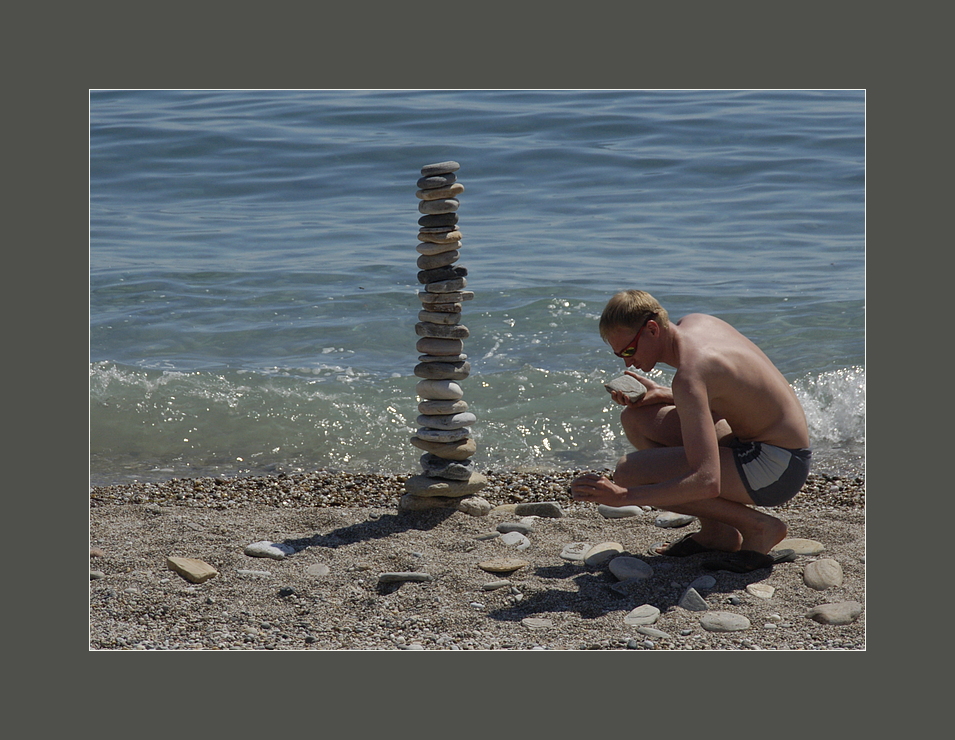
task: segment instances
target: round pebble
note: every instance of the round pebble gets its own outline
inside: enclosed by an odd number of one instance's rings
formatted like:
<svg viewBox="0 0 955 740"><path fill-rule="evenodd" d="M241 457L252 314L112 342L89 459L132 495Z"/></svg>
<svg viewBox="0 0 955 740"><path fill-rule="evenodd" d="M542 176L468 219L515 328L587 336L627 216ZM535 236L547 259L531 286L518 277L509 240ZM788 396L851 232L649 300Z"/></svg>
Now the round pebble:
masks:
<svg viewBox="0 0 955 740"><path fill-rule="evenodd" d="M460 169L460 163L451 160L424 165L420 170L422 177L432 177L438 175L444 175L455 172Z"/></svg>
<svg viewBox="0 0 955 740"><path fill-rule="evenodd" d="M751 624L749 620L743 615L727 612L709 612L700 618L700 624L702 628L710 632L729 632L746 630L750 628Z"/></svg>
<svg viewBox="0 0 955 740"><path fill-rule="evenodd" d="M644 604L635 608L624 617L625 624L633 626L646 625L650 625L656 622L660 615L660 610L656 607L648 604Z"/></svg>

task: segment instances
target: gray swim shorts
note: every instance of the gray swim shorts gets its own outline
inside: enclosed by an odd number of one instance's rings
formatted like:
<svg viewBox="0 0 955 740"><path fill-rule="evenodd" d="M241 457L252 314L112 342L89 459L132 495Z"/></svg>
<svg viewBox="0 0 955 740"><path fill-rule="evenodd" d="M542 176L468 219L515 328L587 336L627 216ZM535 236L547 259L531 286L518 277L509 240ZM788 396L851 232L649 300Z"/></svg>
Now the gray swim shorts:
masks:
<svg viewBox="0 0 955 740"><path fill-rule="evenodd" d="M810 468L812 454L810 448L788 449L759 442L744 442L734 438L730 446L733 451L737 468L746 489L756 505L767 507L778 506L793 498L799 491L807 479Z"/></svg>

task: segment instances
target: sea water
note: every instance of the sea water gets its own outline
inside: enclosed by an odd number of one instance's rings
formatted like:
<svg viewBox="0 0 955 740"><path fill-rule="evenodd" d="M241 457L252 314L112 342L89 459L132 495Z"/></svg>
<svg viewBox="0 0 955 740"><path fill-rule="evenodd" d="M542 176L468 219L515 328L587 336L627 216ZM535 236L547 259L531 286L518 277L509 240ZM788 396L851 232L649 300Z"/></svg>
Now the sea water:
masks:
<svg viewBox="0 0 955 740"><path fill-rule="evenodd" d="M712 313L732 323L765 351L795 388L808 417L818 471L859 470L865 457L865 97L862 91L418 90L123 90L90 93L90 476L92 484L325 469L396 473L418 473L421 451L409 442L417 426L417 218L416 182L423 164L459 161L461 258L474 299L463 304L471 375L461 385L476 417L477 469L540 470L605 469L629 449L619 426L619 410L601 385L624 369L596 333L599 314L612 293L629 288L648 290L677 318L691 312ZM666 385L673 369L660 364L650 376Z"/></svg>

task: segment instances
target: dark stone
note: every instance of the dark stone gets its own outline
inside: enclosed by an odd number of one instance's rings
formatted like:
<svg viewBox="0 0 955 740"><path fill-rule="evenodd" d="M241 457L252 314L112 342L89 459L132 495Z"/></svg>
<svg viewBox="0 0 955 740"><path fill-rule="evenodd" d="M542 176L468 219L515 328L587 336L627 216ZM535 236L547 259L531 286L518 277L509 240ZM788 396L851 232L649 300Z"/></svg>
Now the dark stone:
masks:
<svg viewBox="0 0 955 740"><path fill-rule="evenodd" d="M423 270L417 273L417 278L420 283L425 284L433 282L448 280L465 277L468 275L468 269L462 266L457 266Z"/></svg>
<svg viewBox="0 0 955 740"><path fill-rule="evenodd" d="M458 223L459 217L456 213L448 213L444 214L431 214L422 216L418 220L418 225L424 227L452 226Z"/></svg>
<svg viewBox="0 0 955 740"><path fill-rule="evenodd" d="M447 174L422 177L416 182L418 189L436 189L448 186L456 182L457 176L453 173L445 173Z"/></svg>

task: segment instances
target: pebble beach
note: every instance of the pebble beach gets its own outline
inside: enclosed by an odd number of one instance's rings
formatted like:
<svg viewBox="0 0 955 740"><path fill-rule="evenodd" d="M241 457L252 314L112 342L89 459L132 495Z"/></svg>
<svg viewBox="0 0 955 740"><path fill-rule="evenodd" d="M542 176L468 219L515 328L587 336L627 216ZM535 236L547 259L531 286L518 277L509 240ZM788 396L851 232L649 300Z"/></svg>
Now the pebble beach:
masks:
<svg viewBox="0 0 955 740"><path fill-rule="evenodd" d="M865 650L865 483L863 475L812 474L798 497L771 512L788 524L787 540L779 545L797 551L796 559L744 574L703 569L706 553L677 559L653 554L654 547L696 530L696 524L657 510L627 507L616 512L571 500L569 482L584 471L542 472L486 471L487 485L465 506L451 498L446 507L411 512L400 505L408 475L321 471L250 477L186 479L94 487L90 491L90 650Z"/></svg>

